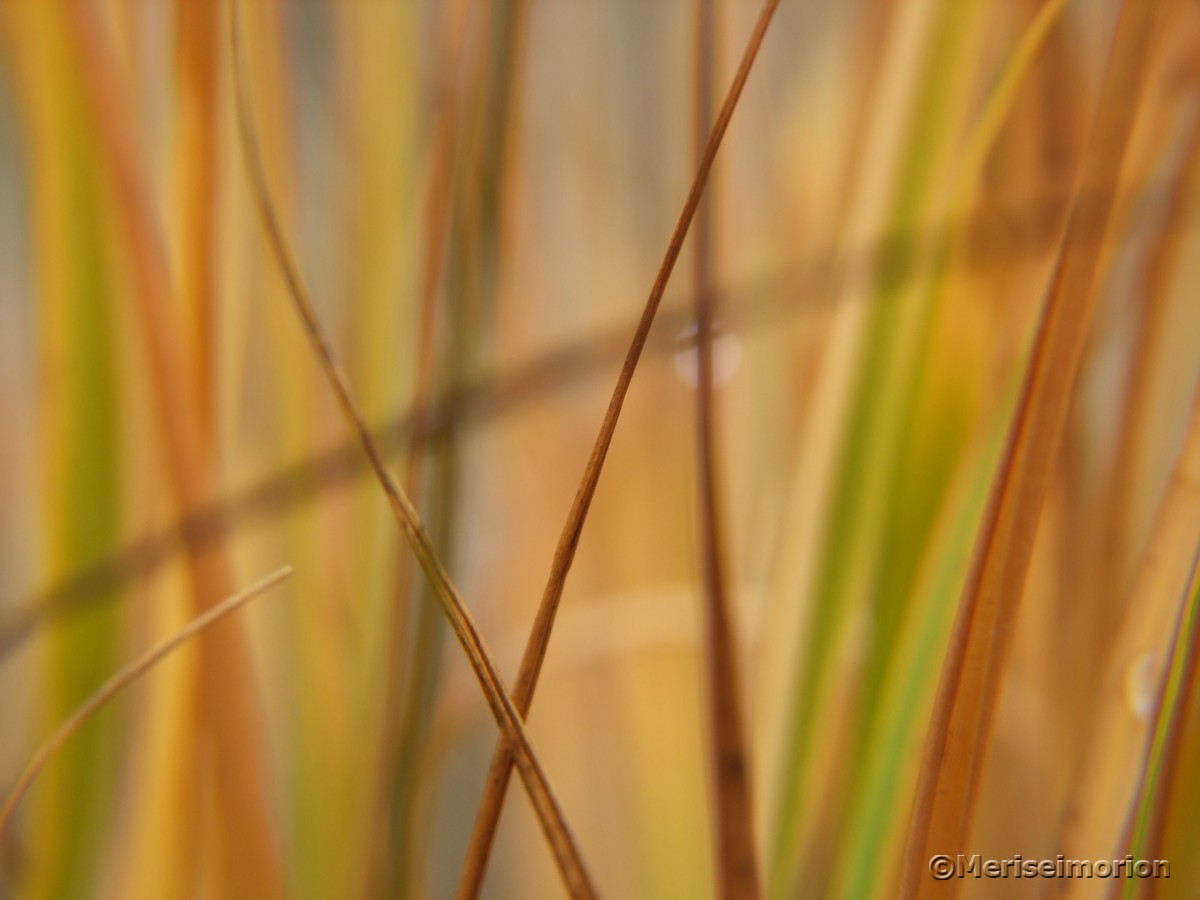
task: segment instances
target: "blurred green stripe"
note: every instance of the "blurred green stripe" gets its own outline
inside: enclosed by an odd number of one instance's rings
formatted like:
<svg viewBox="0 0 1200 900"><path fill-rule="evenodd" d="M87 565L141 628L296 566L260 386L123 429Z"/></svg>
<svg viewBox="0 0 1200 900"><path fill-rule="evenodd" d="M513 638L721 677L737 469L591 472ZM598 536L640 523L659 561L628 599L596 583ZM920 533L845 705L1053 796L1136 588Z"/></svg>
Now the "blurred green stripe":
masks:
<svg viewBox="0 0 1200 900"><path fill-rule="evenodd" d="M54 112L66 141L37 162L52 168L65 190L36 199L40 205L59 200L67 208L38 210L63 228L52 239L66 251L52 263L60 268L62 296L43 288L41 303L58 308L43 320L44 341L57 345L49 397L51 426L45 458L52 461L46 472L49 557L54 572L68 573L101 560L114 549L120 518L120 420L117 381L121 370L114 339L112 316L113 287L104 228L109 214L99 192L98 170L92 154L93 142L73 83L69 83ZM91 896L96 883L96 858L116 813L111 807L115 744L110 717L101 716L84 726L45 775L35 852L44 880L33 895L56 899ZM116 664L117 606L99 601L72 617L59 621L50 632L46 677L49 690L41 728L54 726L104 681Z"/></svg>

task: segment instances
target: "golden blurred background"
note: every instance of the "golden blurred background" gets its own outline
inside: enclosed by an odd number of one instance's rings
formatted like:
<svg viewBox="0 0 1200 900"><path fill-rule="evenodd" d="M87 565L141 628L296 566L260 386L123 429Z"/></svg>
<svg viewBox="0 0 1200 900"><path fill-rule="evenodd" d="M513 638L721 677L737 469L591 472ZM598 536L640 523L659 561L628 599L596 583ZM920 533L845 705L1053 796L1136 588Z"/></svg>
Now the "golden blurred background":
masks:
<svg viewBox="0 0 1200 900"><path fill-rule="evenodd" d="M720 512L762 887L768 897L891 897L897 893L931 711L973 568L988 561L988 512L1011 502L1029 564L1009 563L995 626L999 639L963 851L990 857L1170 858L1170 884L1067 882L1073 897L1121 890L1194 897L1200 785L1193 629L1200 522L1200 238L1200 7L1189 1L786 0L771 23L707 185ZM0 790L7 791L44 738L117 668L206 608L286 562L292 578L128 687L47 764L0 839L0 898L451 896L498 732L305 338L257 213L237 124L227 4L202 0L0 0ZM508 679L513 679L555 550L629 341L696 170L696 92L711 77L715 115L759 12L756 4L714 2L711 56L697 53L703 2L241 0L239 28L250 111L281 222L347 381ZM565 591L528 730L602 896L688 898L718 895L696 428L696 279L690 243L673 275L620 419ZM485 885L485 897L561 897L555 862L518 780L513 780ZM1038 378L1063 381L1060 428L1033 429L1034 460L1008 458ZM963 880L966 896L1032 896L1049 885ZM1026 494L1002 477L1008 464L1045 472Z"/></svg>

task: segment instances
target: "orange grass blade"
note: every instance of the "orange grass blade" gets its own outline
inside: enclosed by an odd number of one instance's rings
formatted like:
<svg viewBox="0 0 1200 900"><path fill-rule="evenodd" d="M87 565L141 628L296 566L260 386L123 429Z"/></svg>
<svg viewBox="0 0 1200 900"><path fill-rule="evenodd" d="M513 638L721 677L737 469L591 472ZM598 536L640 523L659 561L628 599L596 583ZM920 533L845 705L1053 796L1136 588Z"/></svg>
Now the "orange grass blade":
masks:
<svg viewBox="0 0 1200 900"><path fill-rule="evenodd" d="M183 236L180 263L182 274L179 282L186 313L199 395L195 398L203 421L210 430L215 419L214 387L216 382L217 336L217 292L216 239L219 155L217 59L220 48L220 9L211 3L178 3L176 30L179 52L175 74L177 95L181 98L176 115L180 163L176 177L182 189L177 225Z"/></svg>
<svg viewBox="0 0 1200 900"><path fill-rule="evenodd" d="M779 0L766 0L709 137L694 180L674 230L626 356L578 490L557 545L550 574L523 655L514 692L514 699L521 714L527 716L569 570L572 564L584 524L625 399L656 314L696 211L717 153ZM457 891L458 898L473 898L479 895L511 772L513 750L502 740L495 751Z"/></svg>
<svg viewBox="0 0 1200 900"><path fill-rule="evenodd" d="M924 896L941 886L927 875L925 866L931 855L966 852L982 765L1005 659L1032 551L1033 539L1068 408L1094 302L1094 286L1102 248L1101 242L1076 239L1085 219L1103 231L1113 210L1111 186L1117 183L1145 73L1145 63L1161 1L1125 2L1119 15L1093 133L1079 188L1095 207L1084 211L1078 196L1069 219L1005 452L1000 462L957 615L936 698L919 779L901 884L902 897Z"/></svg>
<svg viewBox="0 0 1200 900"><path fill-rule="evenodd" d="M199 399L201 394L182 346L181 330L173 315L176 290L156 212L146 185L145 166L134 137L134 105L95 5L87 0L65 3L73 41L83 70L86 96L97 123L99 157L112 184L116 229L130 263L133 311L149 367L155 417L160 426L171 488L184 515L207 506L217 494L210 436ZM284 894L277 830L273 819L263 722L249 648L236 620L206 633L202 641L201 720L213 742L223 876L228 890L270 898ZM232 561L222 544L204 545L190 540L184 543L188 553L188 572L197 613L209 599L229 595L236 588Z"/></svg>
<svg viewBox="0 0 1200 900"><path fill-rule="evenodd" d="M156 664L178 647L292 575L291 566L284 566L274 572L202 613L181 629L128 664L111 677L72 713L39 748L19 777L0 808L0 842L4 838L12 816L17 806L37 776L57 751L91 717L121 691L152 669Z"/></svg>
<svg viewBox="0 0 1200 900"><path fill-rule="evenodd" d="M712 223L713 189L709 190L696 211L693 242L694 306L697 338L696 435L699 500L699 538L707 623L707 681L715 790L713 819L717 848L717 884L722 897L754 899L762 895L756 856L749 760L745 745L736 637L729 607L717 457L713 363L714 314L717 300L713 278L714 256ZM714 0L696 0L694 143L698 166L702 160L710 127L714 60Z"/></svg>
<svg viewBox="0 0 1200 900"><path fill-rule="evenodd" d="M1119 435L1106 499L1097 582L1101 592L1101 628L1108 628L1119 617L1119 606L1128 587L1139 546L1144 539L1137 526L1143 474L1154 433L1153 396L1158 386L1154 363L1170 350L1170 280L1177 270L1184 244L1183 235L1193 220L1192 201L1200 184L1200 117L1194 115L1186 127L1178 171L1167 176L1159 224L1140 263L1137 283L1144 284L1141 301L1136 304L1128 381L1121 400L1114 434ZM1149 130L1153 137L1146 142L1160 155L1179 122L1177 101L1200 92L1200 5L1176 1L1168 7L1164 38L1154 57L1158 81L1170 84L1170 93L1151 108L1159 111Z"/></svg>
<svg viewBox="0 0 1200 900"><path fill-rule="evenodd" d="M1092 733L1078 766L1066 809L1062 847L1068 858L1121 851L1127 815L1136 807L1139 775L1154 736L1156 714L1139 715L1132 707L1157 700L1171 663L1171 649L1190 595L1194 559L1200 543L1200 383L1193 394L1186 433L1120 617L1108 632L1111 636L1094 677L1099 691L1091 711ZM1067 888L1065 895L1081 893Z"/></svg>
<svg viewBox="0 0 1200 900"><path fill-rule="evenodd" d="M239 131L254 200L295 309L342 412L357 435L383 489L390 508L428 578L473 669L499 727L517 747L516 762L567 888L572 897L588 898L597 896L565 817L526 734L524 727L472 616L436 554L414 507L389 473L380 450L363 419L316 314L286 242L269 193L264 166L253 125L246 82L242 66L238 24L238 0L228 0L231 57Z"/></svg>
<svg viewBox="0 0 1200 900"><path fill-rule="evenodd" d="M1188 764L1196 758L1197 722L1197 702L1200 698L1200 634L1196 631L1200 621L1193 611L1183 660L1179 691L1169 717L1158 783L1154 785L1146 813L1146 832L1144 842L1136 851L1143 858L1166 859L1186 859L1186 852L1174 853L1181 840L1190 847L1194 830L1176 821L1189 810L1195 810L1195 786L1194 767ZM1189 586L1190 603L1194 606L1198 603L1197 594L1200 590L1200 545L1193 560L1192 575ZM1194 861L1183 872L1184 883L1195 883L1196 869Z"/></svg>

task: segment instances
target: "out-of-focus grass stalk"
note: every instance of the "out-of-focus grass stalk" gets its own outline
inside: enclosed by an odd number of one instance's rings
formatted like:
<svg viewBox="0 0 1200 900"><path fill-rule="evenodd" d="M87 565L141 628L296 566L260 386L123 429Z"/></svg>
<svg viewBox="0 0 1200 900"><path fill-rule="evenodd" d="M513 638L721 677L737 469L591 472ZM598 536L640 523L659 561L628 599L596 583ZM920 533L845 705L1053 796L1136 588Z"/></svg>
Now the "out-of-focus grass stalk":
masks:
<svg viewBox="0 0 1200 900"><path fill-rule="evenodd" d="M713 346L717 303L712 218L715 188L711 185L696 210L692 251L697 351L696 411L699 538L699 551L705 607L709 751L711 758L717 894L728 900L754 900L761 896L760 865L755 842L750 761L746 746L737 635L730 611L727 549L724 542L724 508L717 449ZM693 151L697 166L703 158L710 128L715 62L714 34L716 13L713 0L695 0Z"/></svg>
<svg viewBox="0 0 1200 900"><path fill-rule="evenodd" d="M1148 410L1158 387L1169 381L1161 361L1171 358L1169 336L1181 310L1168 305L1173 278L1178 277L1189 217L1196 218L1195 190L1200 181L1200 111L1193 106L1177 184L1144 265L1147 309L1139 320L1137 335L1131 354L1133 368L1120 421L1130 449L1123 443L1114 464L1111 523L1106 532L1105 554L1119 560L1128 554L1137 531L1138 483L1146 484L1147 461L1154 454L1152 440L1158 430ZM1158 711L1160 724L1170 715L1153 750L1158 773L1146 779L1137 831L1128 850L1141 858L1172 860L1172 882L1183 894L1200 890L1200 869L1189 850L1199 825L1200 776L1194 764L1200 744L1200 638L1197 634L1197 608L1200 603L1200 576L1194 559L1188 611L1189 621L1176 644L1173 661L1182 663L1178 687L1170 690ZM1175 77L1163 78L1172 99L1194 93L1200 80L1200 10L1186 4L1173 3L1163 41L1169 48L1159 69L1173 72ZM1111 561L1109 572L1122 572Z"/></svg>
<svg viewBox="0 0 1200 900"><path fill-rule="evenodd" d="M782 814L776 825L772 890L785 893L795 891L798 872L803 870L806 887L820 891L828 878L829 847L841 820L840 797L849 772L839 763L854 746L852 718L839 715L836 710L872 705L879 675L868 667L860 701L853 691L846 693L845 652L855 627L869 628L866 641L888 643L901 617L900 605L917 551L914 547L899 556L909 564L897 571L882 568L884 551L908 535L924 536L927 523L906 521L890 525L882 488L893 473L905 425L906 391L921 361L919 349L929 328L929 295L921 296L930 273L929 250L902 240L888 250L864 289L868 298L854 382L844 400L846 421L812 594L814 605L800 662L783 778ZM971 48L979 40L982 17L978 6L949 2L930 5L927 54L915 62L913 98L899 136L897 169L891 184L877 188L888 211L878 221L884 229L904 236L943 216L948 205L937 162L947 158L968 97L961 71L972 61ZM943 468L919 471L924 480L946 475ZM898 586L870 583L876 570ZM918 505L914 498L902 510L910 519ZM926 481L930 495L936 498L942 487ZM798 841L810 849L799 854Z"/></svg>
<svg viewBox="0 0 1200 900"><path fill-rule="evenodd" d="M1171 290L1194 206L1193 195L1200 182L1200 113L1191 111L1190 122L1180 123L1180 106L1200 88L1200 9L1175 1L1164 12L1166 19L1153 61L1155 89L1139 116L1135 146L1128 169L1135 172L1165 170L1173 144L1184 130L1177 171L1169 175L1170 185L1157 226L1137 265L1142 298L1135 308L1126 384L1113 433L1116 438L1111 477L1106 484L1104 527L1098 539L1096 586L1100 597L1099 624L1109 629L1120 614L1140 548L1144 543L1160 485L1149 475L1158 468L1152 464L1164 437L1154 417L1154 398L1163 388L1168 335L1179 302Z"/></svg>
<svg viewBox="0 0 1200 900"><path fill-rule="evenodd" d="M43 497L48 565L52 572L70 571L108 552L119 531L121 426L116 339L110 318L113 284L101 174L89 148L95 136L88 116L63 12L56 4L27 4L5 11L13 38L8 46L25 92L31 151L39 161L32 193L40 300L38 308L47 415L42 440L45 456ZM113 726L94 722L48 771L33 817L34 827L27 860L35 878L28 896L52 898L84 895L101 867L97 853L108 846L103 812L110 806L114 741ZM58 624L48 633L42 669L47 697L41 714L47 726L61 720L112 667L118 611L102 602L83 614Z"/></svg>
<svg viewBox="0 0 1200 900"><path fill-rule="evenodd" d="M163 219L180 274L179 300L189 363L194 366L195 406L212 441L219 440L217 373L219 319L218 284L222 261L218 254L220 112L216 84L218 23L210 6L189 3L176 23L174 47L179 51L168 84L178 103L170 123L171 179ZM206 869L200 836L206 831L198 816L179 816L179 809L198 809L204 792L196 773L204 771L204 756L199 745L194 707L178 700L199 695L200 651L194 644L159 666L156 677L145 689L146 701L125 752L128 767L139 774L123 795L119 849L114 855L109 883L112 894L135 900L176 895L189 889ZM192 608L184 565L175 563L146 589L145 619L151 634L182 626ZM159 465L152 473L144 470L131 488L136 494L152 478L162 481L166 476ZM128 10L125 27L136 28L137 16ZM146 513L171 516L170 504Z"/></svg>
<svg viewBox="0 0 1200 900"><path fill-rule="evenodd" d="M952 230L943 234L941 244L932 248L912 346L907 356L910 365L899 397L901 425L895 444L885 448L893 469L887 480L897 487L885 513L888 545L880 560L878 638L867 667L863 700L865 716L871 715L889 657L889 636L897 631L904 618L921 545L944 498L952 461L979 435L978 422L1007 407L988 407L981 388L983 348L969 345L970 335L979 333L967 319L982 315L971 311L969 286L953 279L953 253L963 236ZM965 144L943 215L950 221L964 221L977 198L977 184L997 136L1012 109L1014 95L1063 8L1064 0L1048 0L1014 47Z"/></svg>
<svg viewBox="0 0 1200 900"><path fill-rule="evenodd" d="M973 536L983 513L990 476L1001 449L1003 430L998 422L991 435L966 452L950 483L913 582L913 602L900 628L893 634L894 644L862 754L856 762L854 790L848 802L846 826L838 847L834 873L834 895L847 897L888 896L893 888L891 875L898 867L921 739L921 731L953 613L953 604L966 571Z"/></svg>
<svg viewBox="0 0 1200 900"><path fill-rule="evenodd" d="M518 114L521 57L528 17L524 1L477 9L472 52L463 52L470 17L450 4L443 11L440 66L447 72L446 106L438 111L432 164L434 171L426 218L428 246L420 280L416 341L415 415L420 424L436 387L442 393L460 388L489 356L488 337L495 329L503 263L503 224L514 120ZM431 810L430 774L435 768L433 722L441 677L445 625L424 582L411 583L411 566L401 565L398 575L399 615L404 617L405 643L393 643L397 697L383 715L399 718L399 732L389 765L391 790L383 798L389 805L386 890L390 893L420 891L426 879L430 832L420 826ZM441 558L451 565L457 555L458 513L465 458L459 429L452 424L433 437L418 430L411 448L405 482L427 498L428 518ZM454 102L460 68L465 79L460 102Z"/></svg>
<svg viewBox="0 0 1200 900"><path fill-rule="evenodd" d="M173 87L177 102L175 130L178 196L172 207L178 217L171 234L178 235L179 282L186 336L196 372L192 382L200 393L193 401L212 433L215 426L216 361L219 320L217 309L217 286L221 262L217 254L219 155L221 130L219 92L220 11L217 4L177 2L175 29L176 62Z"/></svg>
<svg viewBox="0 0 1200 900"><path fill-rule="evenodd" d="M1172 882L1184 885L1182 892L1193 892L1200 887L1200 866L1187 849L1194 840L1197 814L1194 801L1200 781L1190 763L1194 760L1200 732L1200 640L1197 636L1197 608L1200 604L1200 569L1194 568L1190 591L1189 612L1190 622L1182 637L1189 642L1181 648L1185 652L1177 695L1171 697L1171 719L1164 735L1157 778L1150 783L1151 793L1145 797L1144 827L1131 843L1130 852L1142 858L1172 860Z"/></svg>
<svg viewBox="0 0 1200 900"><path fill-rule="evenodd" d="M200 816L183 816L178 811L199 809L207 787L196 775L203 770L204 753L197 735L195 704L179 702L181 697L195 697L199 691L200 663L199 648L194 645L182 648L159 666L159 672L147 688L138 728L126 748L126 765L139 776L121 796L126 816L121 820L120 841L113 860L112 893L130 900L149 900L177 894L200 881L213 885L212 846L204 842L205 825ZM187 621L191 604L185 564L175 563L145 586L147 630L157 634L179 628Z"/></svg>
<svg viewBox="0 0 1200 900"><path fill-rule="evenodd" d="M1091 718L1093 740L1086 747L1068 798L1069 819L1061 837L1065 852L1083 858L1089 852L1119 856L1126 833L1126 813L1136 808L1139 770L1144 771L1145 759L1164 754L1162 746L1154 747L1156 721L1164 726L1169 710L1159 707L1161 685L1170 678L1173 659L1182 659L1183 648L1175 645L1191 631L1184 627L1197 550L1200 546L1200 391L1195 391L1188 430L1121 617L1107 645L1095 678L1099 691Z"/></svg>
<svg viewBox="0 0 1200 900"><path fill-rule="evenodd" d="M906 896L925 895L934 887L924 868L931 854L964 852L972 824L984 751L991 728L999 681L1032 550L1033 538L1076 377L1093 304L1100 244L1081 239L1085 213L1077 203L1065 236L1007 446L997 473L971 571L963 593L934 708L906 855L902 889ZM1092 143L1081 177L1081 190L1103 198L1087 209L1092 227L1104 231L1112 208L1111 186L1118 181L1134 110L1138 101L1159 4L1146 3L1121 7Z"/></svg>
<svg viewBox="0 0 1200 900"><path fill-rule="evenodd" d="M349 361L369 413L394 408L407 393L415 427L403 467L402 486L415 505L422 508L427 439L424 428L433 388L438 313L458 113L456 79L464 17L461 1L442 5L436 15L439 23L433 69L440 82L434 97L434 136L426 148L413 147L417 115L403 63L412 59L419 31L412 10L367 1L346 5L339 45L346 69L345 98L354 115L348 156L357 161L357 228L364 236L349 268L347 295L362 298L350 307L354 352ZM410 651L414 592L419 589L411 555L396 539L390 522L383 522L373 554L388 559L385 577L363 585L384 599L376 647L382 662L374 668L364 726L373 743L362 818L365 831L354 877L361 882L363 897L402 895L416 888L410 880L412 806L397 810L396 785L418 777L411 763L399 753L404 716L404 693L412 683L408 673L425 669ZM376 490L355 498L358 521L379 520ZM407 207L420 186L424 216L407 217ZM423 160L422 181L415 186L407 174ZM406 295L414 282L418 293L410 303ZM406 273L415 267L421 273L415 280Z"/></svg>
<svg viewBox="0 0 1200 900"><path fill-rule="evenodd" d="M317 898L343 890L357 860L353 840L356 810L367 788L354 754L361 713L353 703L361 677L339 636L348 608L336 585L352 596L373 597L378 589L378 565L371 553L391 527L383 514L361 518L335 503L323 503L281 520L281 554L304 563L301 575L286 586L295 599L278 607L277 636L268 646L278 651L280 717L288 751L280 755L282 833L288 866L288 887L295 896ZM283 280L261 262L271 252L255 219L255 200L245 184L231 93L225 11L220 9L220 101L223 120L222 183L229 207L228 224L236 233L221 245L230 298L222 350L233 356L235 334L244 329L252 343L246 350L248 377L258 372L270 385L273 419L264 436L271 444L271 459L293 460L328 441L335 415L325 398L318 373L311 371L309 351L288 307ZM281 217L294 222L302 208L302 157L297 74L301 65L293 43L294 11L288 3L271 0L249 4L243 13L251 87L258 101L260 141ZM221 399L232 421L240 424L248 413L259 414L235 389ZM363 484L358 491L366 507L372 486ZM342 4L330 8L331 16L347 14Z"/></svg>
<svg viewBox="0 0 1200 900"><path fill-rule="evenodd" d="M901 402L908 425L891 454L897 472L888 478L897 488L888 514L890 541L878 590L898 608L891 618L880 618L877 646L869 661L845 832L839 837L842 889L849 897L882 887L876 879L883 868L869 861L895 858L896 824L903 821L914 769L901 764L894 747L916 747L918 718L913 712L932 691L936 660L949 626L948 594L965 570L969 545L965 539L977 525L986 491L983 464L994 466L999 448L998 424L1011 407L1012 389L1002 392L1009 402L985 404L981 392L983 351L978 344L966 355L960 349L973 329L963 323L968 285L953 279L952 250L959 233L946 232L941 246L934 249L924 306L926 320L917 339L913 369ZM948 208L950 220L959 221L971 207L982 168L1009 113L1017 89L1063 9L1064 0L1052 0L1041 8L1011 53L1005 54L1006 64L967 143ZM972 472L969 489L956 488L952 460L970 462L968 470L960 462L957 481L962 482L964 469ZM956 348L944 339L947 331L936 324L954 313ZM920 633L917 652L897 636ZM981 430L975 426L979 407L992 424ZM949 535L942 524L948 520L956 522ZM979 437L990 432L993 438L981 445ZM920 570L939 573L919 579ZM957 301L956 308L946 309L951 296ZM884 695L904 700L884 703Z"/></svg>
<svg viewBox="0 0 1200 900"><path fill-rule="evenodd" d="M490 53L487 37L494 25L493 10L476 10L481 35L468 48L467 30L472 18L462 2L443 5L439 10L432 140L427 151L429 177L424 202L421 256L412 331L414 440L410 443L404 471L404 489L415 502L433 511L425 513L442 559L452 563L460 462L455 432L434 441L426 430L429 408L438 381L458 381L457 371L471 366L473 327L463 328L463 278L474 284L472 247L489 236L463 230L463 219L474 222L478 217L463 213L481 204L479 193L464 188L464 172L474 172L481 163L480 154L462 154L459 137L480 117L479 93L488 82ZM382 703L378 708L381 729L376 822L366 883L389 894L418 891L423 881L429 834L418 825L429 808L430 728L439 686L445 629L434 600L421 579L415 579L409 554L402 553L396 564ZM460 71L468 69L468 89L459 89Z"/></svg>
<svg viewBox="0 0 1200 900"><path fill-rule="evenodd" d="M1198 606L1200 602L1200 544L1193 553L1191 572L1180 607L1173 640L1164 665L1161 688L1154 702L1155 718L1152 736L1147 746L1137 793L1136 813L1128 824L1124 845L1135 860L1159 859L1166 858L1148 853L1149 847L1162 844L1163 811L1170 800L1170 780L1167 776L1173 772L1182 735L1181 728L1188 710L1189 693L1194 689L1200 641ZM1122 896L1130 899L1136 895L1136 881L1128 879Z"/></svg>
<svg viewBox="0 0 1200 900"><path fill-rule="evenodd" d="M96 123L96 152L112 197L112 214L130 271L132 308L141 345L149 363L152 394L170 482L177 503L185 510L202 507L216 493L212 438L205 425L177 320L176 289L145 174L129 96L102 21L90 4L81 0L66 5L72 52L85 75L87 110ZM211 739L219 821L220 870L228 891L250 891L265 898L280 896L283 890L279 848L272 814L264 728L244 633L237 621L224 623L206 633L201 641L202 659L200 706L204 732ZM216 545L205 550L189 547L189 572L195 610L234 591L233 565L226 548Z"/></svg>

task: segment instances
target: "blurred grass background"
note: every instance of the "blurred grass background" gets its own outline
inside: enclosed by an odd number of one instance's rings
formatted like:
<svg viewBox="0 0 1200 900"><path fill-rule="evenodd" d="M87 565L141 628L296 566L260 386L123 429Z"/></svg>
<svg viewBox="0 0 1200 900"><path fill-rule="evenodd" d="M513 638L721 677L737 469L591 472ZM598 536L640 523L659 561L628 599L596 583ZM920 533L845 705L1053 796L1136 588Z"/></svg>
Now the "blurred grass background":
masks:
<svg viewBox="0 0 1200 900"><path fill-rule="evenodd" d="M1186 0L1161 3L1109 227L1085 227L1096 200L1077 191L1121 3L799 0L783 3L737 111L710 185L719 322L717 403L727 549L750 741L760 863L770 896L893 896L941 661L1070 210L1100 250L1088 338L1038 526L983 769L968 850L994 856L1170 857L1173 875L1162 896L1192 896L1200 888L1195 617L1198 516L1200 9ZM205 607L286 561L296 575L214 638L180 651L79 734L36 783L4 840L0 894L18 897L449 896L457 877L496 730L337 414L287 302L255 216L235 132L225 4L161 0L0 0L0 788L11 783L43 737L122 662ZM241 15L249 84L273 190L340 360L507 674L515 667L614 376L691 178L694 4L248 0ZM679 267L624 411L567 589L529 729L604 895L702 898L714 892L698 549L689 267ZM510 791L485 894L558 897L558 875L522 791ZM757 10L718 2L713 84L724 91ZM970 883L969 896L1012 896L1012 884ZM1070 883L1068 893L1097 897L1113 885Z"/></svg>

